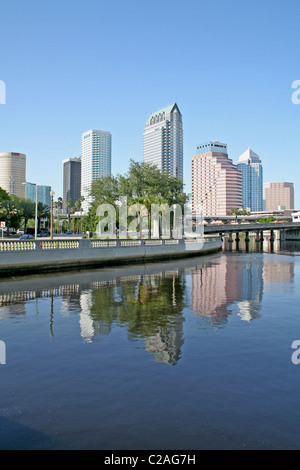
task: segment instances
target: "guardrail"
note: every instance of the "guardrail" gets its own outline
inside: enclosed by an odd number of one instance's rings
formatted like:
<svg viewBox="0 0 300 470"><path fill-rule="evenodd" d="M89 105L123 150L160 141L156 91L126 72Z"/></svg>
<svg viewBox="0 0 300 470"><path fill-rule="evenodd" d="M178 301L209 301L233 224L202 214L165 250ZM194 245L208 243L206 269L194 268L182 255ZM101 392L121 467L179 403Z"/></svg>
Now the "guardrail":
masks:
<svg viewBox="0 0 300 470"><path fill-rule="evenodd" d="M95 266L105 266L115 264L125 264L158 260L199 255L219 251L222 247L221 237L211 236L201 240L196 239L89 239L21 240L0 240L0 275L34 272L46 272Z"/></svg>
<svg viewBox="0 0 300 470"><path fill-rule="evenodd" d="M15 240L0 240L0 252L36 251L53 250L66 250L110 248L129 247L165 246L178 245L186 243L193 243L197 239L190 238L186 239L71 239L67 240L63 239L49 240L23 240L19 241ZM207 240L212 240L212 237L207 237Z"/></svg>
<svg viewBox="0 0 300 470"><path fill-rule="evenodd" d="M24 241L0 241L0 252L15 251L26 251L30 250L31 251L36 249L36 243L31 241L30 242Z"/></svg>

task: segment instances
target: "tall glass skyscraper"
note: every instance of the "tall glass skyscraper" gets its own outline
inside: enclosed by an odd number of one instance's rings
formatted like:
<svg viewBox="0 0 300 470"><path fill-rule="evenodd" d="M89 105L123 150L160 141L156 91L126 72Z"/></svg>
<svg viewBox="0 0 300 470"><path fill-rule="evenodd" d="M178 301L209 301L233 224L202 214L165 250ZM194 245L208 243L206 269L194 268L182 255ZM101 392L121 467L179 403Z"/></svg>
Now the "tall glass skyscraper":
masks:
<svg viewBox="0 0 300 470"><path fill-rule="evenodd" d="M37 201L49 207L50 209L51 205L51 198L50 194L51 190L51 186L40 185L36 185L35 183L26 182L26 187L25 198L28 199L33 200L31 201L36 202L36 198L37 196Z"/></svg>
<svg viewBox="0 0 300 470"><path fill-rule="evenodd" d="M176 103L173 104L151 114L145 124L143 139L143 152L144 162L154 163L161 171L167 172L171 176L183 179L183 139L182 116Z"/></svg>
<svg viewBox="0 0 300 470"><path fill-rule="evenodd" d="M249 148L239 157L237 166L242 173L243 202L243 208L252 211L263 211L263 169L261 160L259 156Z"/></svg>
<svg viewBox="0 0 300 470"><path fill-rule="evenodd" d="M90 195L91 185L98 178L112 175L111 174L111 165L112 143L112 136L110 132L99 130L90 130L82 134L82 144L81 167L81 195L85 198L82 204L83 211L86 213L93 199Z"/></svg>

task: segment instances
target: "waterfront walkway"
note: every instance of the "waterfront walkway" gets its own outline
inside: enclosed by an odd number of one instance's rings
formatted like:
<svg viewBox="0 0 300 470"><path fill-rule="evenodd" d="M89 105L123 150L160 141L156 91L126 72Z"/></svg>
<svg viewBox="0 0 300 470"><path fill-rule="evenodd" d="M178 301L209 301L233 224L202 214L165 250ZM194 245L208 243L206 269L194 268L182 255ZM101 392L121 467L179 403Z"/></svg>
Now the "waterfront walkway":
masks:
<svg viewBox="0 0 300 470"><path fill-rule="evenodd" d="M21 273L59 271L65 269L77 269L90 266L99 267L115 264L126 264L186 257L218 252L222 249L222 238L213 236L209 236L201 239L91 239L57 239L51 240L47 239L31 240L0 240L0 275L9 275Z"/></svg>

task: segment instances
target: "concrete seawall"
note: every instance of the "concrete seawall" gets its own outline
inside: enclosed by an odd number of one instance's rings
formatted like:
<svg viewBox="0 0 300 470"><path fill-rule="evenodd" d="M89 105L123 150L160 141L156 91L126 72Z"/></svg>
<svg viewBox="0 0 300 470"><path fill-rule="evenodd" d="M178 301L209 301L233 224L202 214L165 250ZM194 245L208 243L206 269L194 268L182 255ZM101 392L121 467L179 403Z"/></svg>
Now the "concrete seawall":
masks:
<svg viewBox="0 0 300 470"><path fill-rule="evenodd" d="M150 261L197 256L216 252L222 250L222 240L218 237L207 237L203 239L161 239L118 239L114 240L94 239L71 239L37 240L29 241L25 240L5 241L0 241L0 276L41 272L50 272L91 267L99 267L111 265L138 263Z"/></svg>

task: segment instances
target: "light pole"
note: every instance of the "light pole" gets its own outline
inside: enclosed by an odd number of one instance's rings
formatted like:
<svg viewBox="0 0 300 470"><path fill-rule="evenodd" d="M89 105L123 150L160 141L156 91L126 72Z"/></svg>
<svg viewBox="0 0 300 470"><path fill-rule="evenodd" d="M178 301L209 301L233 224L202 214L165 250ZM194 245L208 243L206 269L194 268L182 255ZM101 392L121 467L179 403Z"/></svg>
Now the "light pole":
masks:
<svg viewBox="0 0 300 470"><path fill-rule="evenodd" d="M56 193L52 190L50 191L51 201L51 227L50 225L51 233L51 240L53 240L53 198L55 194Z"/></svg>
<svg viewBox="0 0 300 470"><path fill-rule="evenodd" d="M36 185L36 196L35 213L35 239L37 239L37 229L38 213L38 185Z"/></svg>
<svg viewBox="0 0 300 470"><path fill-rule="evenodd" d="M36 184L34 184L36 188L35 203L35 239L37 239L37 230L38 212L38 185ZM26 185L27 185L27 182L24 182L21 184ZM30 182L29 184L31 184ZM25 195L26 197L26 194Z"/></svg>

